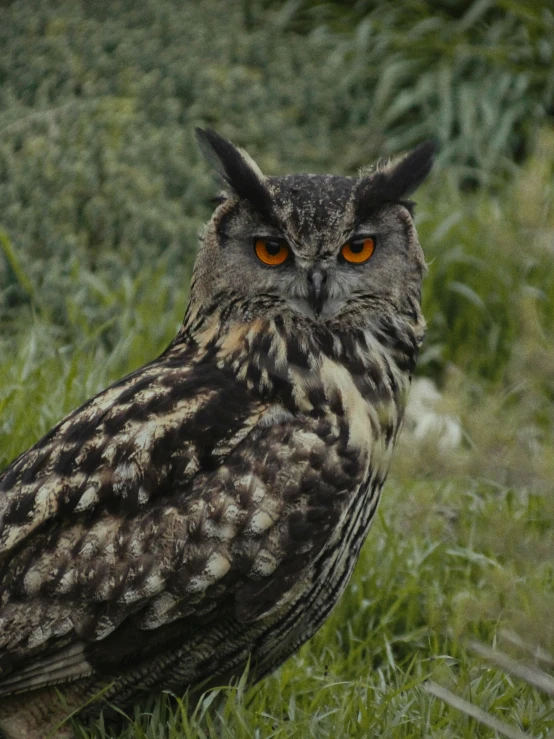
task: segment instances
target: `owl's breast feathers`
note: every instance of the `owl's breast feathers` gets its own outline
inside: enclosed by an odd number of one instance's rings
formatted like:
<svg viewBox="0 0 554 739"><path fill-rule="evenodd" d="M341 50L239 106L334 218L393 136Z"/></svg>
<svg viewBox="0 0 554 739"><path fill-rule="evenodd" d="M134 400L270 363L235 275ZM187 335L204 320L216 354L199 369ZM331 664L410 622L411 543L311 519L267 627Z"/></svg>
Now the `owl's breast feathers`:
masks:
<svg viewBox="0 0 554 739"><path fill-rule="evenodd" d="M354 505L358 511L368 490L374 510L397 433L420 337L406 325L382 324L341 335L321 326L307 331L276 318L202 330L172 345L160 358L119 382L71 414L5 471L0 481L0 694L24 691L95 674L121 674L122 666L135 662L144 634L144 657L158 652L179 623L179 634L227 618L246 625L285 612L324 559L327 545L339 536Z"/></svg>

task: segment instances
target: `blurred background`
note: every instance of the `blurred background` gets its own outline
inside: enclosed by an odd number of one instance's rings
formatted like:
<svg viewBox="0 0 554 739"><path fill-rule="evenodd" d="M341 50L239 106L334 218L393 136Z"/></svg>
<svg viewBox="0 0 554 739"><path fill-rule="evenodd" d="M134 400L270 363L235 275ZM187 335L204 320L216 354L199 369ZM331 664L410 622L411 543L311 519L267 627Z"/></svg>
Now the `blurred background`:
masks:
<svg viewBox="0 0 554 739"><path fill-rule="evenodd" d="M554 727L554 500L554 7L551 0L360 0L353 2L250 0L0 0L0 468L7 464L77 404L161 351L174 335L184 312L199 228L209 215L217 186L194 145L193 126L207 124L246 149L269 175L303 171L351 174L378 158L401 153L431 135L441 143L436 169L417 197L416 220L429 267L423 293L428 330L401 445L381 511L348 594L320 635L252 698L256 714L227 698L233 736L546 736ZM201 736L199 725L165 717L170 736ZM318 690L333 679L343 686L334 699ZM256 735L254 715L265 711L271 722ZM486 718L472 716L468 704L479 706Z"/></svg>

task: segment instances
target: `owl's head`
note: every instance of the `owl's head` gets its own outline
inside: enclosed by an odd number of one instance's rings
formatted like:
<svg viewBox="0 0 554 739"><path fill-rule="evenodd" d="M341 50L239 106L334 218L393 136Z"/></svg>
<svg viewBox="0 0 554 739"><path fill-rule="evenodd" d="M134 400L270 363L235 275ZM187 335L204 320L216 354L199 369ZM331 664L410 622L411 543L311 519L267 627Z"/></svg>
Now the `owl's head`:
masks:
<svg viewBox="0 0 554 739"><path fill-rule="evenodd" d="M385 307L396 312L414 311L414 299L418 303L425 262L412 219L413 203L407 199L428 175L435 151L435 144L428 141L397 161L378 165L358 177L300 174L273 177L264 175L248 154L211 130L197 130L197 139L203 153L225 183L226 190L207 226L195 268L191 292L191 303L204 308L226 306L231 319L235 313L242 319L280 315L317 322L359 321Z"/></svg>

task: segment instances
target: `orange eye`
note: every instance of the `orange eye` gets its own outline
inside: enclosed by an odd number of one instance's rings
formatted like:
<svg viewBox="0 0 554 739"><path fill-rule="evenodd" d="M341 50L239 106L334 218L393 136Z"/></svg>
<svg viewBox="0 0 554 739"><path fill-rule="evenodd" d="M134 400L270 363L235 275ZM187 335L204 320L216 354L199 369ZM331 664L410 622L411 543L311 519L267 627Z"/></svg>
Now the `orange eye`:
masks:
<svg viewBox="0 0 554 739"><path fill-rule="evenodd" d="M277 266L282 264L289 258L289 248L281 242L275 240L257 239L255 243L255 251L256 255L261 262L270 266Z"/></svg>
<svg viewBox="0 0 554 739"><path fill-rule="evenodd" d="M373 238L368 237L354 240L343 245L340 252L345 261L356 264L360 264L366 262L372 255L375 249L375 242Z"/></svg>

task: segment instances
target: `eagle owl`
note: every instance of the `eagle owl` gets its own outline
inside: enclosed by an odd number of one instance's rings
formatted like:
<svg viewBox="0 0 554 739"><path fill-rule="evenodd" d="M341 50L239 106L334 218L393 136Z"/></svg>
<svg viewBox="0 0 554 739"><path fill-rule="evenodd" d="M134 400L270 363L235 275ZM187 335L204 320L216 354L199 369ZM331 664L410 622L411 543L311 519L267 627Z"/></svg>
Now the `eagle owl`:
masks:
<svg viewBox="0 0 554 739"><path fill-rule="evenodd" d="M419 305L425 262L413 222L410 195L430 172L435 146L428 141L400 159L353 177L299 174L266 177L247 154L211 130L197 130L199 146L227 187L205 230L193 274L190 301L179 333L162 355L89 400L11 464L0 478L0 728L8 739L70 735L64 719L72 711L89 717L106 703L125 707L150 692L196 690L225 682L251 664L251 678L258 679L278 666L318 629L345 588L374 515L400 425L425 324Z"/></svg>

